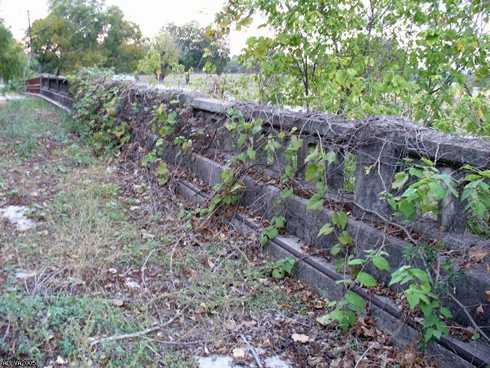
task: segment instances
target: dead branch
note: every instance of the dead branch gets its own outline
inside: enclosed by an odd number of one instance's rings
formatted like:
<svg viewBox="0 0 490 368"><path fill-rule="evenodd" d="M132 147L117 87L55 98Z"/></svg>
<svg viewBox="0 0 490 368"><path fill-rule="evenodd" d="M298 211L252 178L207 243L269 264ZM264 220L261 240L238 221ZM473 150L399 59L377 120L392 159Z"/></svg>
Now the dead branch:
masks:
<svg viewBox="0 0 490 368"><path fill-rule="evenodd" d="M138 332L125 334L115 335L107 337L92 340L89 347L93 347L98 344L112 341L116 341L126 339L130 339L140 337L157 331L163 328L168 326L181 316L183 311L179 312L172 318L166 322Z"/></svg>
<svg viewBox="0 0 490 368"><path fill-rule="evenodd" d="M489 337L475 321L467 309L454 295L450 294L449 295L450 297L463 311L472 325L475 329L486 341L490 343L490 339Z"/></svg>

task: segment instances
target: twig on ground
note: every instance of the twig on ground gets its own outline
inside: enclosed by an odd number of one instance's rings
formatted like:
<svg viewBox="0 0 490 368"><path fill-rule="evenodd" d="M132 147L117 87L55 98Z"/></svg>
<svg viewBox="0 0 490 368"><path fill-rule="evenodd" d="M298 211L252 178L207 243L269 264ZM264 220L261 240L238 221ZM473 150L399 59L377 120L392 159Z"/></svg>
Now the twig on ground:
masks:
<svg viewBox="0 0 490 368"><path fill-rule="evenodd" d="M188 341L176 341L162 340L151 338L147 338L148 340L157 342L158 343L163 345L174 346L189 346L198 345L204 342L200 341L202 340Z"/></svg>
<svg viewBox="0 0 490 368"><path fill-rule="evenodd" d="M155 248L151 250L147 256L141 268L141 274L142 282L145 290L146 288L147 290L145 275L146 265L149 259L156 249L157 248Z"/></svg>
<svg viewBox="0 0 490 368"><path fill-rule="evenodd" d="M255 360L259 368L263 368L263 365L255 349L249 342L243 334L240 335L240 336L243 341L244 341L248 348Z"/></svg>
<svg viewBox="0 0 490 368"><path fill-rule="evenodd" d="M375 344L370 344L366 350L364 352L356 363L354 367L355 368L357 368L361 362L366 356L367 354L371 349L374 345Z"/></svg>
<svg viewBox="0 0 490 368"><path fill-rule="evenodd" d="M187 235L188 234L184 234L177 240L174 243L170 254L169 269L170 274L173 274L173 262L174 254L176 250L176 248L180 243Z"/></svg>
<svg viewBox="0 0 490 368"><path fill-rule="evenodd" d="M115 341L140 337L159 330L173 323L177 319L181 316L183 311L179 312L172 318L166 322L138 332L125 334L115 335L107 337L96 339L91 341L90 348L98 344L107 342L111 341Z"/></svg>

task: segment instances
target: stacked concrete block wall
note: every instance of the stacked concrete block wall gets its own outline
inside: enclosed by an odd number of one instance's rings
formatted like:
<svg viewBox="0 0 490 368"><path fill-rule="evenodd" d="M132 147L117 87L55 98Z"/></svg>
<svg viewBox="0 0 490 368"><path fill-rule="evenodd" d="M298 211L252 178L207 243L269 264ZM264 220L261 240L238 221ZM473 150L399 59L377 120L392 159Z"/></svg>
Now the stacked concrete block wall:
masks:
<svg viewBox="0 0 490 368"><path fill-rule="evenodd" d="M361 121L354 121L330 114L297 112L254 104L229 103L210 99L199 95L122 82L110 81L107 88L117 85L124 88L125 92L118 109L118 119L129 123L133 139L149 151L156 140L150 128L154 108L163 103L167 109L178 111L181 133L197 142L193 154L184 154L170 144L162 155L168 162L183 166L211 185L219 183L223 160L237 153L232 136L224 127L231 108L239 110L245 119L262 119L263 134L275 134L279 131L295 131L303 140L303 147L297 155L300 164L309 151L317 145L322 145L326 151L336 151L338 160L326 168L328 192L325 199L334 204L319 211L306 210L307 200L298 194L288 198L278 210L274 203L280 191L275 185L265 185L249 176L244 178L247 187L241 203L268 218L279 212L286 216L288 233L295 235L308 244L327 250L336 242L333 236L319 238L317 234L322 225L329 221L335 208L342 208L351 213L348 225L358 255L364 255L365 250L382 247L390 254L390 261L393 267L402 266L405 250L413 245L409 238L416 237L417 241L433 244L441 241L448 252L463 255L475 247L490 252L490 240L474 235L468 230L464 203L453 197L448 197L441 203L438 217L421 217L408 224L393 213L381 193L391 190L394 175L405 167L405 159L418 160L425 158L432 160L440 171L459 178L464 174L464 165L470 165L479 169L490 169L490 140L449 135L394 117L375 117ZM488 258L466 270L452 285L454 294L466 306L465 310L449 298L445 301L460 324L471 327L474 321L490 333L490 304L488 298L490 287ZM73 106L68 91L68 83L63 78L43 76L41 80L41 93L68 107ZM274 164L268 165L260 151L257 157L258 167L272 177L281 175L286 161L284 157L287 141L283 141ZM309 189L300 166L295 178L299 186ZM378 278L386 280L387 275L377 274ZM348 189L347 181L354 183ZM352 167L347 170L347 160ZM134 105L143 107L135 110Z"/></svg>

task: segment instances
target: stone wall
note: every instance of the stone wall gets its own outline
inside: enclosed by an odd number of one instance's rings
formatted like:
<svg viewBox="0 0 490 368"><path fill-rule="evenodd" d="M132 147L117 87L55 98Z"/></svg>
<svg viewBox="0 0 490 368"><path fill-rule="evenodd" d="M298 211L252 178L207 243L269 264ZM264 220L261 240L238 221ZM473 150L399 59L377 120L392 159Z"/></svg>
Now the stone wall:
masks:
<svg viewBox="0 0 490 368"><path fill-rule="evenodd" d="M326 168L328 189L326 207L318 211L306 210L307 199L299 193L311 193L311 185L304 180L304 168L300 165L295 176L295 183L299 191L277 207L276 200L280 192L277 179L284 168L286 140L278 151L275 163L268 165L263 152L258 152L254 165L257 169L242 178L247 187L240 203L251 211L269 218L276 214L285 215L287 222L287 232L321 251L328 250L337 240L332 236L318 238L317 234L322 225L329 221L335 210L342 209L351 213L347 227L354 240L354 253L363 256L365 250L383 247L390 255L390 262L393 268L402 265L404 252L416 243L424 242L433 247L443 244L443 249L436 262L442 262L451 254L457 268L465 273L452 284L455 297L465 305L465 309L448 297L445 302L451 309L457 321L471 329L474 321L488 333L490 329L490 305L487 293L490 289L490 274L488 268L489 257L467 269L465 261L472 249L490 250L490 240L471 234L468 230L464 205L456 197L442 201L438 218L422 217L408 224L400 220L391 210L380 194L390 189L395 174L404 168L406 157L418 162L421 158L431 159L439 170L460 179L465 172L463 166L468 164L481 169L490 169L490 140L477 138L452 136L428 129L396 117L375 117L362 121L353 121L323 113L302 113L251 104L227 103L180 91L159 89L143 85L112 81L107 83L107 88L117 86L123 89L116 118L129 124L132 137L132 159L139 159L152 148L157 138L150 128L154 108L163 103L166 109L178 112L177 134L193 140L193 153L183 151L170 143L160 154L169 163L183 167L210 186L220 182L220 174L227 158L237 153L233 138L224 126L231 108L239 110L246 119L262 119L264 135L295 130L303 140L303 147L298 154L298 162L302 163L310 150L320 144L328 151L336 151L338 161ZM66 107L73 106L65 79L42 76L40 94L56 101ZM490 356L489 345L481 344L475 349L481 352L480 363ZM380 279L387 281L387 275L371 270Z"/></svg>

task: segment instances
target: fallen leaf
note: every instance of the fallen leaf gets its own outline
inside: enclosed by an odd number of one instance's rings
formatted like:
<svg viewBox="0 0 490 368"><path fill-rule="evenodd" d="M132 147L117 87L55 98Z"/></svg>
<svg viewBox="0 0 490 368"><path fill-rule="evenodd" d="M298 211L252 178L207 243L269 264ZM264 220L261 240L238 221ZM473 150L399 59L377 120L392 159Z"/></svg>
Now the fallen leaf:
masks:
<svg viewBox="0 0 490 368"><path fill-rule="evenodd" d="M113 299L112 302L112 304L118 307L122 307L124 304L124 300L120 299Z"/></svg>
<svg viewBox="0 0 490 368"><path fill-rule="evenodd" d="M403 351L400 362L402 367L414 367L416 362L417 357L415 351L411 350L408 350L404 352Z"/></svg>
<svg viewBox="0 0 490 368"><path fill-rule="evenodd" d="M482 305L480 304L476 309L476 313L479 315L484 315L485 311L484 313L484 309Z"/></svg>
<svg viewBox="0 0 490 368"><path fill-rule="evenodd" d="M251 328L255 326L256 326L257 322L252 320L250 321L243 321L241 324L241 326L247 328Z"/></svg>
<svg viewBox="0 0 490 368"><path fill-rule="evenodd" d="M486 301L490 303L490 290L486 290L485 293Z"/></svg>
<svg viewBox="0 0 490 368"><path fill-rule="evenodd" d="M224 327L228 330L235 330L237 329L237 325L235 321L233 320L228 320L224 322Z"/></svg>
<svg viewBox="0 0 490 368"><path fill-rule="evenodd" d="M477 263L481 262L487 257L489 253L488 250L485 249L481 247L474 247L470 249L468 253L470 260Z"/></svg>
<svg viewBox="0 0 490 368"><path fill-rule="evenodd" d="M155 237L156 236L147 231L143 229L141 232L142 236L142 238L143 240L154 239Z"/></svg>
<svg viewBox="0 0 490 368"><path fill-rule="evenodd" d="M307 335L302 334L298 334L294 333L296 334L292 334L291 338L292 336L293 341L303 343L308 343L310 341L310 337Z"/></svg>
<svg viewBox="0 0 490 368"><path fill-rule="evenodd" d="M362 334L363 336L368 337L376 337L377 334L375 329L373 328L367 328L363 326L361 328Z"/></svg>

